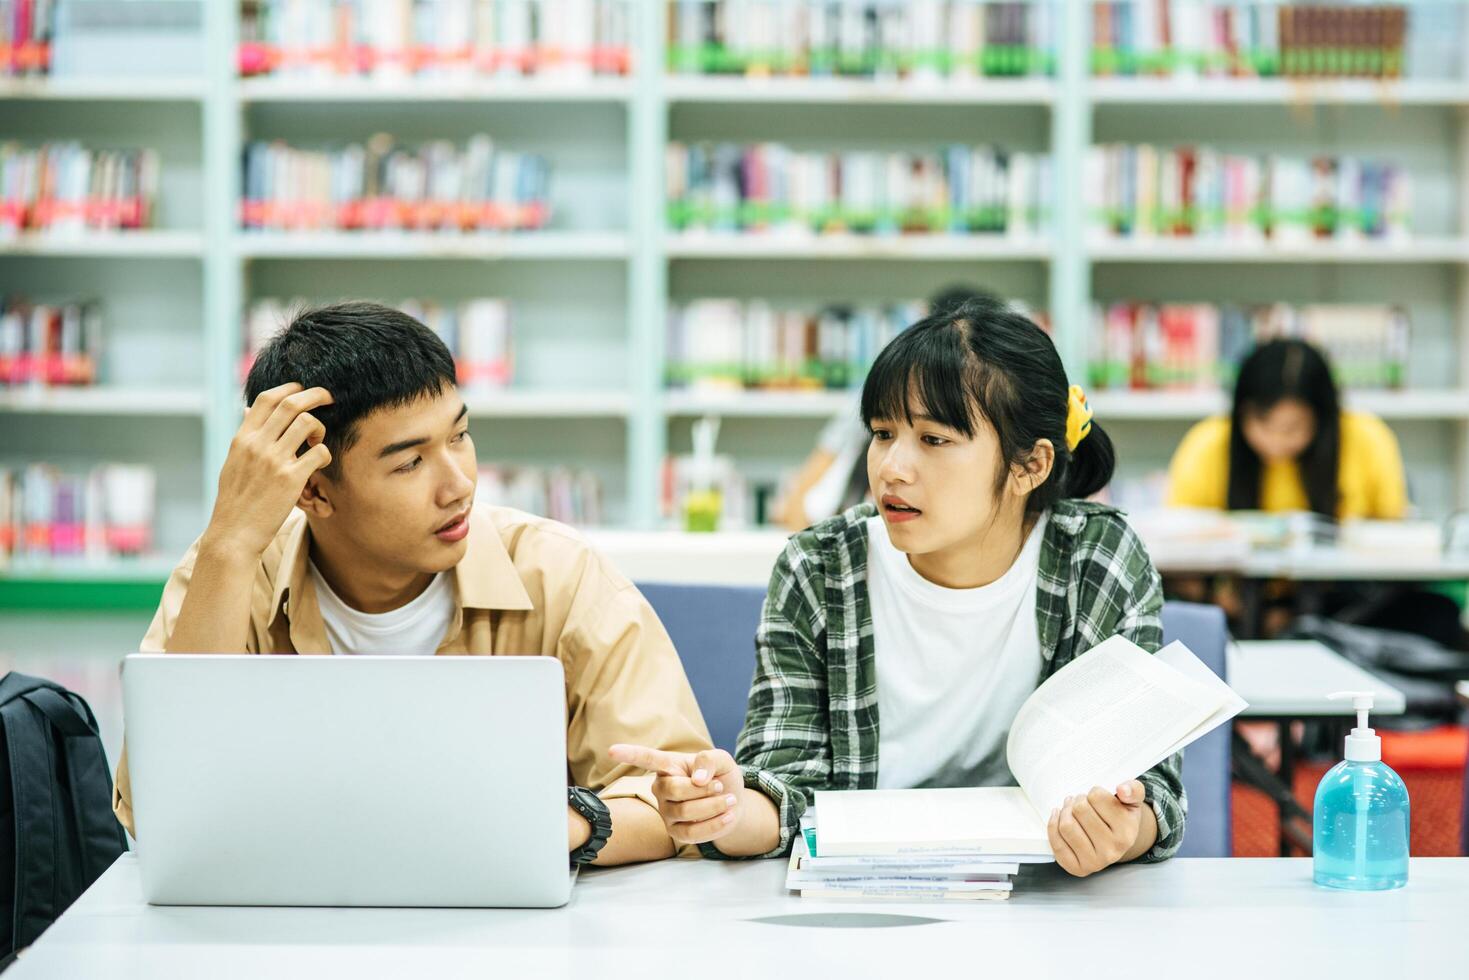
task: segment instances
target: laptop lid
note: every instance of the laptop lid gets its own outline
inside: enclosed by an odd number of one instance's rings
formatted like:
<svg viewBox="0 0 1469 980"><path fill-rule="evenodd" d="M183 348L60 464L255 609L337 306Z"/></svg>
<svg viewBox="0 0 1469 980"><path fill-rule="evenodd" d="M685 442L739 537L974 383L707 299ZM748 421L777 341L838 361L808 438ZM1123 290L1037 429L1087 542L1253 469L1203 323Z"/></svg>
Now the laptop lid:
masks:
<svg viewBox="0 0 1469 980"><path fill-rule="evenodd" d="M459 657L140 655L125 658L123 688L133 807L144 896L152 904L485 907L551 907L569 898L564 675L559 661L545 657Z"/></svg>

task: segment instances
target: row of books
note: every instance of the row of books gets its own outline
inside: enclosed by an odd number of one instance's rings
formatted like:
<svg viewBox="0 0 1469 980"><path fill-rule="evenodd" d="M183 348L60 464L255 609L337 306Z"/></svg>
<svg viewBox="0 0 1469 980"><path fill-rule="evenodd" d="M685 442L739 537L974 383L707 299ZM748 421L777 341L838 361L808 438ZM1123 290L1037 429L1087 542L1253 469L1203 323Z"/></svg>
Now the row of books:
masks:
<svg viewBox="0 0 1469 980"><path fill-rule="evenodd" d="M512 311L510 302L500 298L482 297L456 303L413 299L390 304L421 321L445 342L454 357L459 384L468 391L494 390L508 386L514 378ZM298 313L314 305L306 299L259 298L252 302L246 312L243 332L245 348L241 369L243 379L260 349Z"/></svg>
<svg viewBox="0 0 1469 980"><path fill-rule="evenodd" d="M1086 160L1087 211L1093 231L1116 237L1193 237L1289 243L1318 239L1401 241L1409 237L1413 187L1410 173L1396 164L1344 155L1306 158L1275 155L1226 154L1209 147L1158 148L1154 145L1110 145L1093 146Z"/></svg>
<svg viewBox="0 0 1469 980"><path fill-rule="evenodd" d="M511 466L493 465L479 468L476 496L494 505L511 507L570 525L582 527L597 527L607 523L600 478L593 472L572 467Z"/></svg>
<svg viewBox="0 0 1469 980"><path fill-rule="evenodd" d="M0 386L53 386L89 385L97 382L101 340L101 310L95 302L72 302L57 304L31 303L21 298L0 298Z"/></svg>
<svg viewBox="0 0 1469 980"><path fill-rule="evenodd" d="M885 344L926 312L921 302L851 307L832 305L821 308L779 308L761 300L701 299L670 310L667 346L667 386L700 390L779 389L794 390L846 389L858 383Z"/></svg>
<svg viewBox="0 0 1469 980"><path fill-rule="evenodd" d="M1100 75L1157 75L1235 77L1349 77L1390 79L1408 75L1425 78L1461 77L1465 22L1463 5L1454 0L1438 0L1409 4L1285 4L1255 0L1100 0L1093 5L1093 73Z"/></svg>
<svg viewBox="0 0 1469 980"><path fill-rule="evenodd" d="M359 75L387 79L411 77L461 79L483 76L534 76L573 79L625 74L630 70L631 0L255 0L244 7L238 60L240 75L276 74L301 77Z"/></svg>
<svg viewBox="0 0 1469 980"><path fill-rule="evenodd" d="M0 76L21 76L42 75L48 73L51 65L51 46L54 35L57 0L0 0Z"/></svg>
<svg viewBox="0 0 1469 980"><path fill-rule="evenodd" d="M145 554L151 549L155 517L156 475L153 468L141 464L103 463L84 473L68 472L50 464L38 463L18 469L0 470L0 558L50 559L55 558L93 560Z"/></svg>
<svg viewBox="0 0 1469 980"><path fill-rule="evenodd" d="M1165 389L1213 389L1232 384L1237 367L1254 344L1279 337L1297 337L1310 341L1325 351L1339 383L1345 387L1400 388L1406 385L1411 321L1404 308L1378 304L1318 304L1295 306L1281 303L1251 307L1232 304L1119 302L1091 308L1091 350L1088 363L1089 383L1096 388Z"/></svg>
<svg viewBox="0 0 1469 980"><path fill-rule="evenodd" d="M680 0L670 8L669 69L678 73L912 78L916 81L950 78L1044 75L1054 71L1054 11L1050 3L924 0L896 3L886 0L812 0L798 4L781 0Z"/></svg>
<svg viewBox="0 0 1469 980"><path fill-rule="evenodd" d="M38 147L27 147L15 142L0 143L0 239L27 230L46 230L64 234L90 230L139 229L151 226L158 189L160 165L158 153L150 149L122 150L93 150L74 142L49 143Z"/></svg>
<svg viewBox="0 0 1469 980"><path fill-rule="evenodd" d="M462 147L443 139L411 148L382 133L364 142L326 149L295 148L282 142L252 141L245 148L240 223L246 229L297 230L357 230L512 231L544 228L550 219L549 187L550 169L545 157L499 148L488 135L474 135Z"/></svg>
<svg viewBox="0 0 1469 980"><path fill-rule="evenodd" d="M864 151L834 152L796 150L779 143L673 143L666 150L667 223L675 230L743 231L788 230L870 233L918 232L1035 234L1044 227L1049 207L1051 173L1049 156L994 148L954 145L929 153Z"/></svg>

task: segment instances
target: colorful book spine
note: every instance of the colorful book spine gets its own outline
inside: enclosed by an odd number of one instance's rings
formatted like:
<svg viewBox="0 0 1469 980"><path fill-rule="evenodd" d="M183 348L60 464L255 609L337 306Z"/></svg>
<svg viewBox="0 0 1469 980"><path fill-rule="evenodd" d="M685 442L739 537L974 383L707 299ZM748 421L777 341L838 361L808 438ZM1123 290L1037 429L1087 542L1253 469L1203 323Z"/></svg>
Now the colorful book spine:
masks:
<svg viewBox="0 0 1469 980"><path fill-rule="evenodd" d="M1441 43L1458 44L1461 60L1465 23L1458 3L1422 3L1334 4L1188 0L1099 0L1092 5L1093 50L1091 68L1097 76L1147 76L1335 78L1393 79L1411 73L1418 77L1450 78L1463 70L1442 56ZM1416 56L1417 64L1409 63L1410 53Z"/></svg>
<svg viewBox="0 0 1469 980"><path fill-rule="evenodd" d="M99 307L94 303L36 304L13 298L0 300L0 386L74 386L95 384L98 379L98 366L101 350L101 316Z"/></svg>
<svg viewBox="0 0 1469 980"><path fill-rule="evenodd" d="M58 3L63 0L0 0L0 76L15 77L36 76L49 74Z"/></svg>
<svg viewBox="0 0 1469 980"><path fill-rule="evenodd" d="M467 392L493 391L509 387L515 379L512 304L502 298L475 298L455 304L413 299L391 304L428 326L448 347L455 360L458 383ZM303 298L289 301L262 297L252 302L247 311L242 333L245 343L240 369L241 381L246 377L260 349L299 312L313 305Z"/></svg>
<svg viewBox="0 0 1469 980"><path fill-rule="evenodd" d="M681 74L743 75L748 77L793 76L932 80L986 77L1044 76L1054 73L1054 12L1049 2L1001 2L997 0L910 0L901 4L885 0L676 0L670 6L668 70Z"/></svg>
<svg viewBox="0 0 1469 980"><path fill-rule="evenodd" d="M86 474L69 473L49 464L33 464L20 469L0 470L0 559L20 558L39 559L100 560L146 554L152 548L155 518L156 474L150 466L110 463L99 465Z"/></svg>
<svg viewBox="0 0 1469 980"><path fill-rule="evenodd" d="M668 225L675 231L849 233L885 235L919 233L1039 235L1049 221L1050 165L1048 156L994 148L953 145L932 153L799 151L779 143L674 143L666 147L665 162Z"/></svg>
<svg viewBox="0 0 1469 980"><path fill-rule="evenodd" d="M237 66L241 76L274 75L306 77L359 76L383 79L407 78L446 79L531 76L573 80L631 72L631 21L635 0L258 0L244 9Z"/></svg>
<svg viewBox="0 0 1469 980"><path fill-rule="evenodd" d="M551 220L549 165L545 157L498 148L488 135L476 135L461 147L439 140L414 148L402 147L390 136L378 134L364 143L327 150L298 149L279 142L253 141L245 147L243 187L239 218L243 228L285 231L312 230L372 231L403 230L446 232L540 230Z"/></svg>
<svg viewBox="0 0 1469 980"><path fill-rule="evenodd" d="M76 233L87 231L133 230L151 227L158 190L160 164L157 152L149 149L114 151L90 150L75 142L51 143L32 149L13 142L0 143L0 239L11 238L25 231Z"/></svg>
<svg viewBox="0 0 1469 980"><path fill-rule="evenodd" d="M1160 148L1149 145L1094 145L1085 161L1088 220L1093 233L1108 238L1204 238L1256 243L1298 244L1314 240L1382 240L1400 243L1409 239L1414 184L1408 170L1394 163L1346 156L1302 158L1279 155L1252 156L1223 153L1206 146Z"/></svg>
<svg viewBox="0 0 1469 980"><path fill-rule="evenodd" d="M1347 388L1398 389L1407 387L1410 321L1405 308L1378 304L1313 304L1296 307L1285 304L1252 307L1230 304L1121 302L1092 306L1088 381L1097 389L1170 390L1212 390L1233 384L1236 368L1255 344L1280 337L1302 338L1324 350L1339 384Z"/></svg>

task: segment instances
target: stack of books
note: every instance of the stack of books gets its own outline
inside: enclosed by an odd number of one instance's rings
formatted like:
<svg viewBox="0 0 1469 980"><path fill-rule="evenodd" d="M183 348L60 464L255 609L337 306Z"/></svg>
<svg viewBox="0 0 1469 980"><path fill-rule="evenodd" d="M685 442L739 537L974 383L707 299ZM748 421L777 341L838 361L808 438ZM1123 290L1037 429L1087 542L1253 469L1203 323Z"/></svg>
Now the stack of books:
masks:
<svg viewBox="0 0 1469 980"><path fill-rule="evenodd" d="M1054 72L1055 10L1050 2L978 2L974 0L810 0L798 3L778 0L678 0L670 9L669 69L677 73L699 74L830 76L929 79L1045 75Z"/></svg>
<svg viewBox="0 0 1469 980"><path fill-rule="evenodd" d="M820 840L818 832L819 804L804 814L788 866L786 888L808 898L829 900L946 901L1007 900L1022 863L1044 863L1053 860L1049 847L1026 854L969 853L949 851L904 854L902 841L893 841L882 847L863 845L860 850L890 852L847 854L853 848ZM896 791L890 799L906 806L905 796L925 791ZM868 791L871 797L882 791Z"/></svg>
<svg viewBox="0 0 1469 980"><path fill-rule="evenodd" d="M669 226L675 230L845 232L887 234L910 232L1034 235L1044 227L1049 209L1050 157L989 147L954 145L929 153L867 151L835 152L797 150L779 143L736 144L670 143L665 156Z"/></svg>
<svg viewBox="0 0 1469 980"><path fill-rule="evenodd" d="M549 164L543 156L499 149L488 135L475 135L463 146L440 140L410 149L381 133L363 143L325 150L296 148L277 141L253 141L245 147L240 222L244 229L297 230L411 230L444 232L533 230L544 228L550 219Z"/></svg>
<svg viewBox="0 0 1469 980"><path fill-rule="evenodd" d="M1355 388L1398 389L1406 386L1411 323L1406 308L1382 304L1311 304L1298 307L1281 303L1253 307L1234 304L1188 303L1150 303L1125 301L1092 306L1092 347L1088 362L1089 383L1097 388L1198 390L1233 384L1239 364L1255 344L1284 336L1306 339L1326 352L1339 385Z"/></svg>
<svg viewBox="0 0 1469 980"><path fill-rule="evenodd" d="M1295 244L1324 239L1405 241L1409 236L1413 179L1399 165L1347 156L1290 157L1277 155L1254 156L1222 153L1206 146L1171 148L1121 144L1092 146L1086 161L1087 212L1092 229L1106 238L1187 237Z"/></svg>
<svg viewBox="0 0 1469 980"><path fill-rule="evenodd" d="M271 74L311 77L358 75L385 79L409 77L453 79L534 75L540 77L573 79L626 74L630 69L632 0L248 0L244 5L238 68L243 76Z"/></svg>
<svg viewBox="0 0 1469 980"><path fill-rule="evenodd" d="M0 386L69 386L94 384L97 380L101 341L101 312L96 303L31 304L21 298L0 298Z"/></svg>
<svg viewBox="0 0 1469 980"><path fill-rule="evenodd" d="M815 793L815 816L801 828L787 872L787 887L804 898L893 902L1004 900L1025 880L1011 880L1025 865L1054 861L1047 825L1050 813L1068 797L1085 794L1095 787L1115 790L1236 715L1247 704L1178 641L1152 656L1123 636L1114 636L1076 658L1043 682L1017 712L1006 743L1006 759L1018 785L973 788L856 790Z"/></svg>
<svg viewBox="0 0 1469 980"><path fill-rule="evenodd" d="M124 150L91 150L75 142L50 143L35 149L10 142L0 144L0 240L11 238L26 230L45 230L61 234L100 230L138 229L151 227L158 189L160 165L158 152L150 149Z"/></svg>
<svg viewBox="0 0 1469 980"><path fill-rule="evenodd" d="M459 384L467 393L505 389L514 379L513 339L511 305L506 299L483 297L455 303L413 299L391 304L423 323L442 339L454 357ZM252 302L246 314L243 334L246 343L239 374L244 379L260 349L298 313L315 305L304 299L285 301L274 298L259 298Z"/></svg>
<svg viewBox="0 0 1469 980"><path fill-rule="evenodd" d="M1432 7L1451 7L1455 4L1282 4L1275 2L1206 2L1202 0L1107 0L1093 3L1093 71L1100 75L1188 74L1235 77L1336 77L1395 78L1404 74L1409 32L1441 26L1441 16L1428 16L1420 26L1418 13Z"/></svg>
<svg viewBox="0 0 1469 980"><path fill-rule="evenodd" d="M148 553L151 547L154 527L156 474L150 466L112 463L99 465L86 474L68 473L48 464L34 464L20 469L0 470L0 561L9 557L97 560Z"/></svg>

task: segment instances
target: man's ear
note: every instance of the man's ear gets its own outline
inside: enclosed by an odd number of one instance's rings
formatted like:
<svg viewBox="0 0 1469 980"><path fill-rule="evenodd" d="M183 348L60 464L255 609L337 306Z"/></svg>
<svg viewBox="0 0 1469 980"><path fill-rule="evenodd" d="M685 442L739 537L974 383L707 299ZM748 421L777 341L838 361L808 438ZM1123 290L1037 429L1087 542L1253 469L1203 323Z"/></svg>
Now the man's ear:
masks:
<svg viewBox="0 0 1469 980"><path fill-rule="evenodd" d="M1011 488L1013 492L1026 497L1046 482L1054 466L1055 460L1055 445L1048 439L1038 439L1025 461L1012 467L1012 475Z"/></svg>
<svg viewBox="0 0 1469 980"><path fill-rule="evenodd" d="M319 470L309 477L296 502L296 506L302 510L309 516L324 518L331 516L334 510L330 494L334 493L328 485L326 479Z"/></svg>

